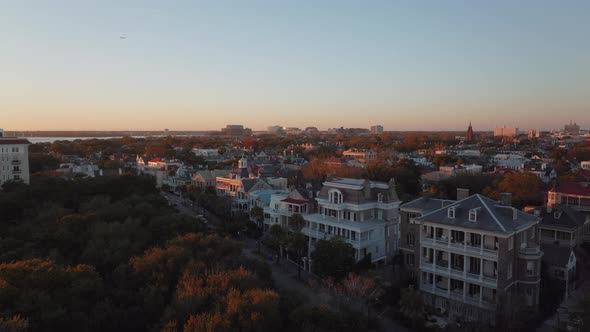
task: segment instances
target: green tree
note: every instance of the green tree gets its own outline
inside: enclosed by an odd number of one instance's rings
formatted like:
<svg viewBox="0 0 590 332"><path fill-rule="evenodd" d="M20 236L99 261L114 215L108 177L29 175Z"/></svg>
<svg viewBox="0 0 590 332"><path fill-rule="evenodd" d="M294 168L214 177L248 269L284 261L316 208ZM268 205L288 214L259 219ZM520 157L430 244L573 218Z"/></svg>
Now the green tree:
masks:
<svg viewBox="0 0 590 332"><path fill-rule="evenodd" d="M49 330L54 331L77 331L84 330L102 286L102 281L100 277L91 266L85 265L62 267L49 260L34 259L0 264L0 311L12 315L21 315L26 316L33 331Z"/></svg>
<svg viewBox="0 0 590 332"><path fill-rule="evenodd" d="M409 286L409 287L402 290L400 300L400 311L402 315L408 319L411 323L412 329L416 329L420 323L422 323L424 319L425 307L424 302L422 296L419 291L415 290L413 286Z"/></svg>
<svg viewBox="0 0 590 332"><path fill-rule="evenodd" d="M299 213L295 213L290 217L289 221L289 225L292 231L299 232L301 232L302 229L305 225L305 221L304 217L300 214Z"/></svg>
<svg viewBox="0 0 590 332"><path fill-rule="evenodd" d="M524 172L525 173L516 173L508 174L499 184L499 191L513 194L512 198L514 207L521 208L529 204L536 205L540 205L543 201L543 183L538 177L532 174Z"/></svg>
<svg viewBox="0 0 590 332"><path fill-rule="evenodd" d="M322 277L332 277L338 280L344 277L355 268L355 250L352 245L336 237L329 240L320 240L316 242L315 249L312 253L311 256L313 260L313 268L315 273Z"/></svg>

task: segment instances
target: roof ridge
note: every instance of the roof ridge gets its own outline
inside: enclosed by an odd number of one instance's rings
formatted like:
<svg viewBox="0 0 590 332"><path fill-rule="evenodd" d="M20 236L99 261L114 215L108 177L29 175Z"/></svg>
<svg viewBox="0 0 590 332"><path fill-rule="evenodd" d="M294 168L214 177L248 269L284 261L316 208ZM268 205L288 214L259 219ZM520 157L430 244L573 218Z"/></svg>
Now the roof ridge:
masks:
<svg viewBox="0 0 590 332"><path fill-rule="evenodd" d="M494 220L500 227L505 233L506 231L506 230L504 226L503 226L495 215L482 198L483 197L479 194L476 194L476 195L482 204L490 214Z"/></svg>

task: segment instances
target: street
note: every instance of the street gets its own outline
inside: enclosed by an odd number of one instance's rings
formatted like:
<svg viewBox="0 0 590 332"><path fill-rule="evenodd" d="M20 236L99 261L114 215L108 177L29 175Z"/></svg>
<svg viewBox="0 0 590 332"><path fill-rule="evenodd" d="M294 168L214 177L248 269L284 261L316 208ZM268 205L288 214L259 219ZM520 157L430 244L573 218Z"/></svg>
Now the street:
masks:
<svg viewBox="0 0 590 332"><path fill-rule="evenodd" d="M243 244L243 253L245 257L267 263L271 269L273 282L278 289L295 291L304 297L308 302L314 306L321 305L326 305L334 310L338 310L335 305L331 295L327 292L309 287L306 282L310 277L306 271L301 270L302 280L297 280L298 270L296 264L283 258L278 265L266 257L274 257L274 253L262 246L261 250L262 254L257 254L257 241L241 236L238 240ZM398 323L384 316L375 313L372 317L380 319L381 331L392 332L396 331L405 332L409 332L409 330ZM190 216L197 216L197 213L187 206L183 205L180 197L173 194L162 192L162 195L180 212ZM220 218L210 213L206 213L207 225L209 229L213 230L223 222Z"/></svg>

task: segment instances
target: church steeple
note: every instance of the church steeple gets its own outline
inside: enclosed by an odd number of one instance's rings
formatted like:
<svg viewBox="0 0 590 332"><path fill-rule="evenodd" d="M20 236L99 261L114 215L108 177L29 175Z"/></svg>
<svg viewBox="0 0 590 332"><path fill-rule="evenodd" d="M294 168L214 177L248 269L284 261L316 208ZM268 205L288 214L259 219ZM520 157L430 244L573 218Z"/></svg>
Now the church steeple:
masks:
<svg viewBox="0 0 590 332"><path fill-rule="evenodd" d="M473 141L474 139L473 131L471 122L470 120L469 124L466 137L466 141Z"/></svg>

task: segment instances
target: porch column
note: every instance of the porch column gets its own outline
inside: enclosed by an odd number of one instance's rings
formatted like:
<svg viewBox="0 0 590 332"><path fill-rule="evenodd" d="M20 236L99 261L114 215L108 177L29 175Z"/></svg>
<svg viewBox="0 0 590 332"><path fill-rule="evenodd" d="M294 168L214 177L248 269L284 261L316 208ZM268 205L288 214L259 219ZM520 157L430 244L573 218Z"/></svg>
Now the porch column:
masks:
<svg viewBox="0 0 590 332"><path fill-rule="evenodd" d="M480 241L481 239L480 248L480 253L483 254L485 238L485 235L484 234L480 234Z"/></svg>
<svg viewBox="0 0 590 332"><path fill-rule="evenodd" d="M466 256L462 256L464 257L463 276L465 279L465 274L467 273L468 269L468 259L470 259Z"/></svg>
<svg viewBox="0 0 590 332"><path fill-rule="evenodd" d="M483 276L484 264L484 259L482 258L480 258L480 271L479 276L480 274L479 279L482 280L483 280Z"/></svg>

